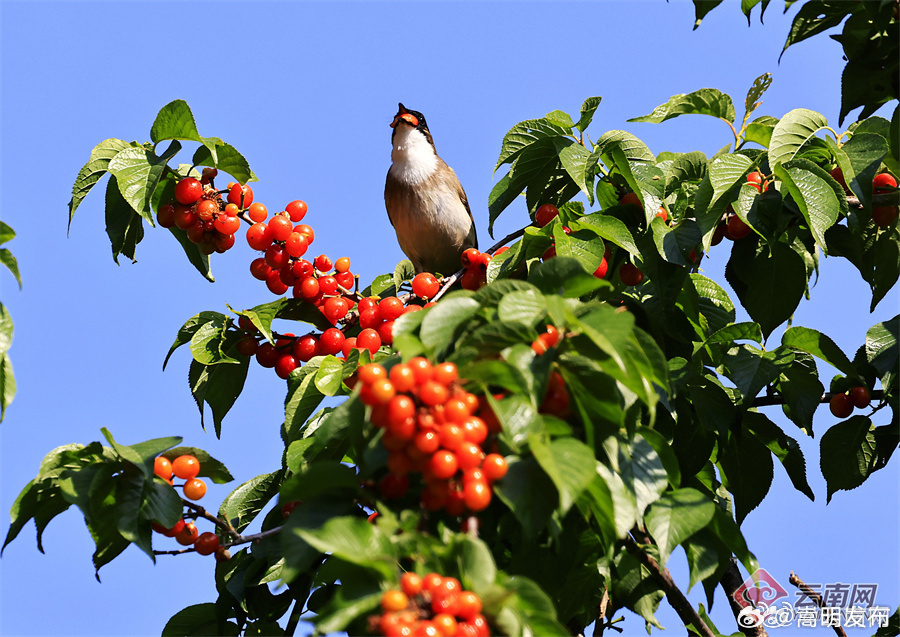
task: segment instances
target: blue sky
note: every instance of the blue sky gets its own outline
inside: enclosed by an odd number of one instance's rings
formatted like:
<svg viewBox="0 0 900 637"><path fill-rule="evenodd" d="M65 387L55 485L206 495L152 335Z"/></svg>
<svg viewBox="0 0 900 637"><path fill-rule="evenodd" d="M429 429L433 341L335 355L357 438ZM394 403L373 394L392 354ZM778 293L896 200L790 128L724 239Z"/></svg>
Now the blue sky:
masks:
<svg viewBox="0 0 900 637"><path fill-rule="evenodd" d="M199 311L254 306L272 297L247 271L253 253L242 243L212 265L218 282L212 286L193 271L168 233L150 230L138 249L138 264L113 264L104 230L102 188L88 196L65 236L71 184L95 144L109 137L145 141L158 108L178 97L191 104L201 135L221 137L243 153L259 177L255 197L276 211L297 197L307 201L319 255L349 256L364 281L389 270L402 256L383 208L383 183L390 160L390 122L399 101L426 114L439 153L457 172L468 194L483 247L487 245L487 200L502 136L513 124L558 109L575 113L586 96L603 95L591 136L622 127L643 139L654 152L702 150L710 156L731 140L727 125L708 117L680 118L661 125L626 123L676 94L713 86L732 95L741 118L743 98L754 78L769 70L775 77L759 112L779 117L798 106L820 111L838 125L841 48L823 35L798 45L777 62L794 10L784 17L773 2L763 24L748 25L735 3L725 3L692 32L693 5L683 0L633 2L533 3L427 3L1 2L0 9L0 215L19 235L9 246L18 258L25 288L20 292L8 273L0 275L1 297L16 323L12 356L20 391L0 428L0 510L6 512L47 451L61 444L99 440L104 426L125 444L175 434L224 461L238 480L234 485L211 485L203 503L214 509L235 484L275 469L280 461L284 386L270 371L252 367L243 395L225 421L222 440L203 430L186 384L188 352L177 353L163 374L161 362L181 323ZM96 583L90 557L94 545L74 508L52 522L44 536L45 556L36 550L32 528L26 528L0 559L0 632L4 635L153 635L182 607L216 599L209 557L160 558L156 566L133 547L101 571L102 584ZM791 569L808 582L879 583L878 603L895 608L900 599L897 459L854 492L838 492L828 507L818 463L818 438L835 420L823 409L811 441L770 407L768 413L801 443L816 502L795 491L779 466L770 496L742 527L761 564L786 586ZM844 261L825 259L810 301L801 305L794 323L823 330L852 356L870 326L896 315L900 299L895 289L870 316L867 286ZM494 232L499 237L528 223L523 202L501 215ZM704 273L724 284L727 241L703 263ZM711 616L726 633L735 627L721 592ZM678 583L687 587L684 551L677 551L669 564ZM680 635L679 620L664 601L658 615L663 625ZM628 634L642 634L642 621L627 612ZM695 604L705 599L699 585L689 595Z"/></svg>

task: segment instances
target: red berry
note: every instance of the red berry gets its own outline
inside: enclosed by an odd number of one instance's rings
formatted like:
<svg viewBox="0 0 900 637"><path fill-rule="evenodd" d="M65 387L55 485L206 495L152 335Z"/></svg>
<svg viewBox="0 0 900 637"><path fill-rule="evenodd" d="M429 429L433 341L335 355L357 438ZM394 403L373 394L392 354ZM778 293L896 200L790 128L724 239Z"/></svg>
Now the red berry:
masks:
<svg viewBox="0 0 900 637"><path fill-rule="evenodd" d="M663 222L667 223L668 219L668 214L664 207L660 206L659 210L655 216L661 218Z"/></svg>
<svg viewBox="0 0 900 637"><path fill-rule="evenodd" d="M606 259L607 258L603 258L594 273L595 277L603 279L606 275L608 271L608 263Z"/></svg>
<svg viewBox="0 0 900 637"><path fill-rule="evenodd" d="M381 346L382 342L380 336L376 330L369 328L361 331L356 339L356 347L363 349L368 349L373 356Z"/></svg>
<svg viewBox="0 0 900 637"><path fill-rule="evenodd" d="M293 231L293 227L288 217L281 215L275 215L268 223L269 232L274 241L286 241Z"/></svg>
<svg viewBox="0 0 900 637"><path fill-rule="evenodd" d="M291 372L299 366L299 361L290 353L282 353L277 361L274 368L277 375L282 379L286 379L290 376Z"/></svg>
<svg viewBox="0 0 900 637"><path fill-rule="evenodd" d="M263 342L257 350L256 355L257 362L264 368L273 368L280 357L280 353L270 342Z"/></svg>
<svg viewBox="0 0 900 637"><path fill-rule="evenodd" d="M732 215L727 222L727 229L726 236L733 240L739 240L747 236L751 233L751 228L736 215Z"/></svg>
<svg viewBox="0 0 900 637"><path fill-rule="evenodd" d="M175 226L182 230L186 230L197 223L198 217L196 213L191 206L180 204L175 207L173 218Z"/></svg>
<svg viewBox="0 0 900 637"><path fill-rule="evenodd" d="M175 207L171 204L167 204L160 206L157 212L157 220L160 226L164 228L172 228L175 224Z"/></svg>
<svg viewBox="0 0 900 637"><path fill-rule="evenodd" d="M284 504L281 508L281 512L282 518L286 519L290 514L298 505L302 504L302 501L298 500L294 500Z"/></svg>
<svg viewBox="0 0 900 637"><path fill-rule="evenodd" d="M187 522L175 536L176 541L183 546L189 546L194 544L199 536L199 532L193 522Z"/></svg>
<svg viewBox="0 0 900 637"><path fill-rule="evenodd" d="M323 355L334 355L340 352L344 343L345 339L343 332L336 328L328 328L319 336L319 353Z"/></svg>
<svg viewBox="0 0 900 637"><path fill-rule="evenodd" d="M319 281L314 277L310 276L299 281L299 291L302 298L309 300L315 298L319 293Z"/></svg>
<svg viewBox="0 0 900 637"><path fill-rule="evenodd" d="M426 299L433 297L440 290L440 285L437 279L433 274L427 272L423 272L416 275L412 281L412 290L415 295L421 298Z"/></svg>
<svg viewBox="0 0 900 637"><path fill-rule="evenodd" d="M382 496L386 499L398 499L403 497L409 491L409 478L405 475L402 476L388 473L379 481L379 490Z"/></svg>
<svg viewBox="0 0 900 637"><path fill-rule="evenodd" d="M248 205L248 215L251 220L258 223L266 220L268 213L266 206L259 202Z"/></svg>
<svg viewBox="0 0 900 637"><path fill-rule="evenodd" d="M538 208L535 214L535 222L540 228L545 226L558 216L559 212L558 208L552 204L544 204Z"/></svg>
<svg viewBox="0 0 900 637"><path fill-rule="evenodd" d="M747 174L746 181L749 183L757 184L761 184L764 180L763 175L760 173L755 171Z"/></svg>
<svg viewBox="0 0 900 637"><path fill-rule="evenodd" d="M214 533L210 532L205 532L198 537L194 544L194 547L197 553L201 555L209 555L213 553L218 549L220 544L218 536Z"/></svg>
<svg viewBox="0 0 900 637"><path fill-rule="evenodd" d="M320 290L323 295L333 295L337 293L337 281L332 275L327 275L319 277Z"/></svg>
<svg viewBox="0 0 900 637"><path fill-rule="evenodd" d="M263 251L272 245L273 239L269 233L267 224L263 223L256 223L247 230L246 238L250 247L255 250Z"/></svg>
<svg viewBox="0 0 900 637"><path fill-rule="evenodd" d="M313 243L315 236L313 229L308 225L304 224L300 224L294 227L294 231L296 231L302 234L306 235L308 243L311 244Z"/></svg>
<svg viewBox="0 0 900 637"><path fill-rule="evenodd" d="M845 418L849 417L853 410L854 406L852 397L845 393L837 393L839 394L834 394L830 400L830 409L833 415L838 418Z"/></svg>
<svg viewBox="0 0 900 637"><path fill-rule="evenodd" d="M478 290L486 284L486 272L478 267L471 267L465 271L460 280L461 286L464 289L472 291Z"/></svg>
<svg viewBox="0 0 900 637"><path fill-rule="evenodd" d="M633 192L629 192L624 195L619 201L619 205L633 205L641 207L641 203L640 199L637 194Z"/></svg>
<svg viewBox="0 0 900 637"><path fill-rule="evenodd" d="M508 463L501 455L493 453L486 455L481 467L487 480L491 482L502 479L506 474L508 470Z"/></svg>
<svg viewBox="0 0 900 637"><path fill-rule="evenodd" d="M385 321L375 328L383 344L392 345L393 343L393 330L395 321L391 320L392 321Z"/></svg>
<svg viewBox="0 0 900 637"><path fill-rule="evenodd" d="M224 235L233 235L241 228L241 222L239 218L220 214L214 221L215 229L220 233Z"/></svg>
<svg viewBox="0 0 900 637"><path fill-rule="evenodd" d="M843 190L847 193L851 192L846 182L842 171L839 166L835 166L830 172L830 174L841 186Z"/></svg>
<svg viewBox="0 0 900 637"><path fill-rule="evenodd" d="M228 202L239 206L243 209L249 208L253 201L253 191L249 185L242 186L236 183L230 187L227 197Z"/></svg>
<svg viewBox="0 0 900 637"><path fill-rule="evenodd" d="M439 479L447 479L455 475L459 467L457 457L451 451L443 450L439 450L429 459L428 467L432 475Z"/></svg>
<svg viewBox="0 0 900 637"><path fill-rule="evenodd" d="M306 214L308 209L307 204L301 200L296 200L289 203L285 208L285 210L289 215L292 222L296 223L302 220Z"/></svg>
<svg viewBox="0 0 900 637"><path fill-rule="evenodd" d="M179 180L175 187L174 192L176 200L180 203L186 205L191 205L199 200L203 193L203 186L198 179L190 177Z"/></svg>
<svg viewBox="0 0 900 637"><path fill-rule="evenodd" d="M355 275L351 272L347 271L345 272L338 272L333 276L337 282L343 289L347 291L351 291L354 287L355 279Z"/></svg>
<svg viewBox="0 0 900 637"><path fill-rule="evenodd" d="M417 595L422 591L423 583L422 577L415 573L411 572L407 572L402 575L400 580L401 588L406 595L410 597L413 597Z"/></svg>
<svg viewBox="0 0 900 637"><path fill-rule="evenodd" d="M350 303L345 297L331 297L325 300L325 303L323 307L323 312L326 317L333 321L337 321L344 318L350 310Z"/></svg>
<svg viewBox="0 0 900 637"><path fill-rule="evenodd" d="M219 212L219 207L216 201L206 199L199 202L196 207L196 211L198 216L201 220L206 221L213 219L213 216Z"/></svg>
<svg viewBox="0 0 900 637"><path fill-rule="evenodd" d="M181 479L188 480L192 479L199 475L200 469L200 462L195 456L188 454L176 457L172 462L172 469L175 476Z"/></svg>
<svg viewBox="0 0 900 637"><path fill-rule="evenodd" d="M404 313L404 305L397 297L391 296L383 299L379 302L378 307L379 317L384 321L393 320L398 318Z"/></svg>
<svg viewBox="0 0 900 637"><path fill-rule="evenodd" d="M292 346L292 354L298 360L305 363L315 356L319 354L319 341L315 336L308 334L297 339Z"/></svg>
<svg viewBox="0 0 900 637"><path fill-rule="evenodd" d="M851 399L855 407L861 409L869 406L871 399L870 393L867 387L863 386L858 386L851 389L850 394Z"/></svg>
<svg viewBox="0 0 900 637"><path fill-rule="evenodd" d="M280 296L284 294L289 288L280 278L280 269L271 269L268 274L266 280L266 287L274 294Z"/></svg>
<svg viewBox="0 0 900 637"><path fill-rule="evenodd" d="M619 270L619 276L623 283L628 286L634 286L639 284L643 279L643 273L636 265L629 263L623 263Z"/></svg>
<svg viewBox="0 0 900 637"><path fill-rule="evenodd" d="M898 217L898 206L889 206L885 207L877 207L872 210L872 219L876 226L881 227L886 227L891 225Z"/></svg>
<svg viewBox="0 0 900 637"><path fill-rule="evenodd" d="M323 254L315 258L314 263L316 270L323 273L331 271L333 265L331 260L327 256Z"/></svg>
<svg viewBox="0 0 900 637"><path fill-rule="evenodd" d="M469 268L475 265L480 262L480 253L477 249L473 248L468 248L462 253L461 258L461 263L464 268Z"/></svg>
<svg viewBox="0 0 900 637"><path fill-rule="evenodd" d="M897 182L891 174L883 172L875 176L872 183L873 187L873 191L877 194L881 194L881 191L888 191L897 187Z"/></svg>
<svg viewBox="0 0 900 637"><path fill-rule="evenodd" d="M247 336L240 339L236 344L236 348L239 353L244 356L253 356L256 352L259 345L255 337L251 336Z"/></svg>

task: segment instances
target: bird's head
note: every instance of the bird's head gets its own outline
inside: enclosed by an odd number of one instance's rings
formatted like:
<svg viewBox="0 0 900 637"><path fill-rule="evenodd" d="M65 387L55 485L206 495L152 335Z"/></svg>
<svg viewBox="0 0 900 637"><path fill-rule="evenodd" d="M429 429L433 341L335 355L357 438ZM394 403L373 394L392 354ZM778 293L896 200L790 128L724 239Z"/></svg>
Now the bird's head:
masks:
<svg viewBox="0 0 900 637"><path fill-rule="evenodd" d="M420 112L408 109L400 102L398 111L390 125L393 130L392 135L392 140L396 137L398 133L409 134L414 130L420 132L427 140L429 144L433 146L433 140L427 125L424 115Z"/></svg>

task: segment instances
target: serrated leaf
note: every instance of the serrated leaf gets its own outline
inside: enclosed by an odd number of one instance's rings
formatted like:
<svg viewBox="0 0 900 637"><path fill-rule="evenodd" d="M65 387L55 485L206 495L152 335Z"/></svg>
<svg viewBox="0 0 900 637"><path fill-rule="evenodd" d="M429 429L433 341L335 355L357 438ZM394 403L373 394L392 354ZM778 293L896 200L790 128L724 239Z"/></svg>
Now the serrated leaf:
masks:
<svg viewBox="0 0 900 637"><path fill-rule="evenodd" d="M822 115L812 110L799 108L790 111L780 119L773 130L768 150L768 161L770 168L775 169L781 164L793 158L803 145L820 131L827 127L827 119Z"/></svg>
<svg viewBox="0 0 900 637"><path fill-rule="evenodd" d="M239 532L246 528L271 499L278 493L282 473L279 471L258 476L242 484L232 491L222 502L219 509L219 516L224 518Z"/></svg>
<svg viewBox="0 0 900 637"><path fill-rule="evenodd" d="M761 442L778 458L795 488L808 497L811 501L815 501L815 496L807 481L805 458L796 440L787 435L774 423L761 413L749 411L744 415L743 423L752 434Z"/></svg>
<svg viewBox="0 0 900 637"><path fill-rule="evenodd" d="M847 15L855 10L854 3L837 2L826 0L811 0L802 6L793 21L781 54L790 46L824 31L838 25Z"/></svg>
<svg viewBox="0 0 900 637"><path fill-rule="evenodd" d="M715 513L715 504L699 491L689 488L684 488L665 493L661 498L652 504L645 518L646 527L658 545L660 555L659 566L664 566L673 550L701 529L707 526Z"/></svg>
<svg viewBox="0 0 900 637"><path fill-rule="evenodd" d="M814 329L796 326L785 331L781 343L783 347L798 349L817 357L847 375L856 378L858 373L850 360L830 337Z"/></svg>
<svg viewBox="0 0 900 637"><path fill-rule="evenodd" d="M793 200L804 216L819 247L827 254L827 245L825 239L825 231L833 225L842 214L846 215L848 210L846 199L840 186L825 171L806 160L796 159L775 168L775 173L787 188Z"/></svg>
<svg viewBox="0 0 900 637"><path fill-rule="evenodd" d="M780 376L783 370L793 362L794 354L787 348L782 347L770 351L760 350L749 345L743 344L729 351L723 358L723 363L725 367L725 375L733 381L736 387L741 393L744 406L749 406L760 391Z"/></svg>
<svg viewBox="0 0 900 637"><path fill-rule="evenodd" d="M718 464L721 471L723 484L734 497L735 513L739 526L747 515L760 504L768 492L773 478L773 467L772 456L768 448L748 432L740 436L731 434L727 444L719 451Z"/></svg>
<svg viewBox="0 0 900 637"><path fill-rule="evenodd" d="M163 364L164 371L168 361L173 352L181 346L192 341L193 337L202 326L208 323L212 323L219 327L225 324L227 317L220 313L212 311L204 311L194 316L183 324L178 333L175 340L169 350Z"/></svg>
<svg viewBox="0 0 900 637"><path fill-rule="evenodd" d="M519 322L528 325L533 325L546 315L547 307L543 295L533 288L526 290L518 290L505 294L498 305L498 316L501 321Z"/></svg>
<svg viewBox="0 0 900 637"><path fill-rule="evenodd" d="M546 114L544 119L553 125L568 129L571 129L575 125L570 115L560 110L555 110Z"/></svg>
<svg viewBox="0 0 900 637"><path fill-rule="evenodd" d="M155 143L165 140L186 140L199 142L203 141L197 130L195 120L190 108L184 100L177 99L166 105L159 111L150 131L151 140Z"/></svg>
<svg viewBox="0 0 900 637"><path fill-rule="evenodd" d="M580 120L574 125L583 133L590 124L597 109L602 99L600 96L586 98L580 109Z"/></svg>
<svg viewBox="0 0 900 637"><path fill-rule="evenodd" d="M470 296L460 295L449 295L431 309L422 321L419 335L422 342L429 350L436 352L443 351L454 339L454 332L477 312L481 305Z"/></svg>
<svg viewBox="0 0 900 637"><path fill-rule="evenodd" d="M650 114L626 120L630 122L642 122L659 123L685 114L698 114L709 115L733 123L735 116L734 106L730 97L718 90L705 88L686 94L673 95L667 102L656 107Z"/></svg>
<svg viewBox="0 0 900 637"><path fill-rule="evenodd" d="M81 168L72 188L72 197L69 203L69 227L76 210L85 197L106 172L110 161L121 150L134 146L136 143L129 143L119 139L112 138L100 142L92 151L89 161Z"/></svg>
<svg viewBox="0 0 900 637"><path fill-rule="evenodd" d="M559 513L564 517L570 508L594 479L596 462L593 452L583 443L571 437L555 439L547 445L535 436L529 436L529 447L535 458L554 483L559 494Z"/></svg>
<svg viewBox="0 0 900 637"><path fill-rule="evenodd" d="M132 208L152 225L151 198L169 159L179 151L182 145L174 140L160 157L143 147L135 147L122 150L114 156L108 165L107 169L116 179L120 193Z"/></svg>
<svg viewBox="0 0 900 637"><path fill-rule="evenodd" d="M214 167L232 176L241 184L245 184L252 179L253 175L248 162L232 145L219 141L211 144L215 150L215 157L208 146L199 146L192 159L193 165Z"/></svg>
<svg viewBox="0 0 900 637"><path fill-rule="evenodd" d="M110 239L114 261L118 264L118 257L121 253L136 263L136 245L142 240L144 233L142 222L142 218L122 196L115 176L111 176L107 184L105 206L106 232Z"/></svg>
<svg viewBox="0 0 900 637"><path fill-rule="evenodd" d="M525 537L534 538L547 524L556 506L557 500L557 490L554 484L534 458L520 459L514 457L509 460L509 467L506 477L494 484L494 492L510 509L522 525L522 530Z"/></svg>
<svg viewBox="0 0 900 637"><path fill-rule="evenodd" d="M574 229L586 227L606 241L610 241L635 256L640 256L640 252L635 243L631 233L623 222L612 216L599 212L580 217L572 224Z"/></svg>
<svg viewBox="0 0 900 637"><path fill-rule="evenodd" d="M831 499L834 493L839 490L851 490L861 485L873 470L876 457L875 427L866 416L854 416L849 419L835 425L828 429L822 437L820 444L820 467L827 484L827 504Z"/></svg>
<svg viewBox="0 0 900 637"><path fill-rule="evenodd" d="M745 98L745 110L748 115L760 104L756 103L770 86L772 82L772 74L767 72L756 78L750 88ZM749 7L741 7L744 9L749 21ZM754 5L760 0L753 0Z"/></svg>
<svg viewBox="0 0 900 637"><path fill-rule="evenodd" d="M771 141L772 134L779 119L769 116L761 116L748 123L744 131L744 141L757 143L765 148L769 148Z"/></svg>
<svg viewBox="0 0 900 637"><path fill-rule="evenodd" d="M539 119L522 121L511 128L504 137L500 154L494 172L502 165L506 163L513 163L524 151L540 141L570 134L569 129L554 124L543 118Z"/></svg>

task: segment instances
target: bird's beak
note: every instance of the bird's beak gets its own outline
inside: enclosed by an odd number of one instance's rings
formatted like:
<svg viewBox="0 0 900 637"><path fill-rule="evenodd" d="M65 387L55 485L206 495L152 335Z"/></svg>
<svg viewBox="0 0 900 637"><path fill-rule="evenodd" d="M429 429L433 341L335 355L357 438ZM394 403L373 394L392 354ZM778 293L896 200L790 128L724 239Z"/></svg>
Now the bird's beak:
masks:
<svg viewBox="0 0 900 637"><path fill-rule="evenodd" d="M418 126L418 120L415 116L410 113L401 113L397 114L390 125L391 129L392 128L396 127L400 120L404 120L414 127Z"/></svg>
<svg viewBox="0 0 900 637"><path fill-rule="evenodd" d="M409 123L414 127L418 126L418 119L405 108L402 103L398 104L399 109L390 126L392 128L396 127L398 123L401 119Z"/></svg>

